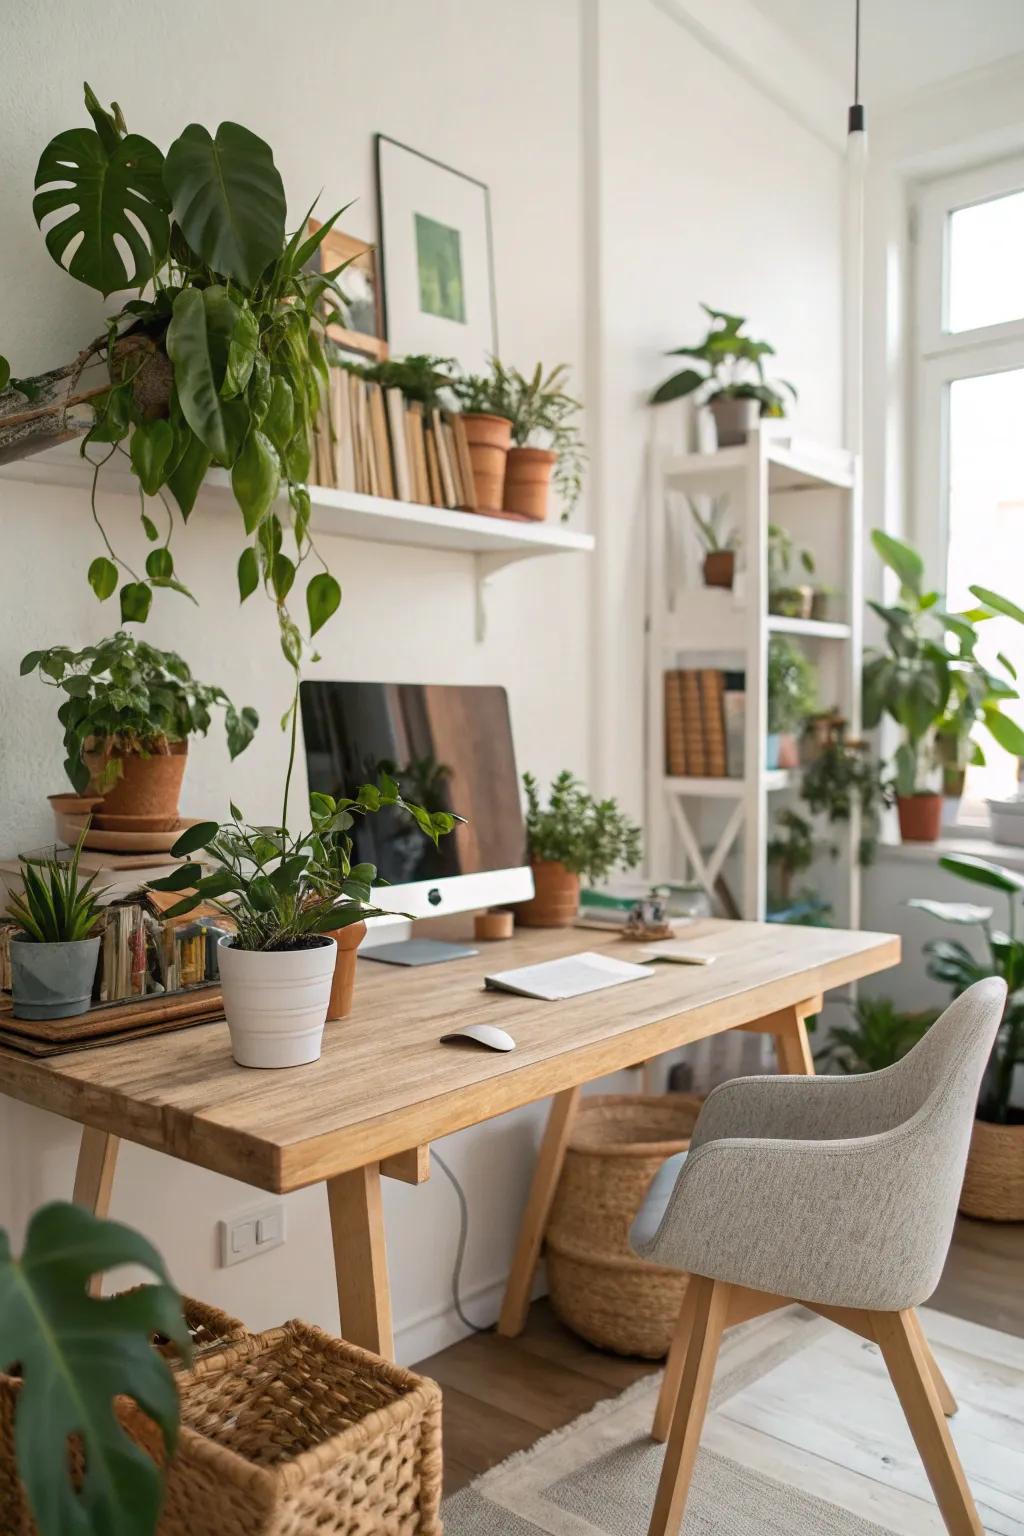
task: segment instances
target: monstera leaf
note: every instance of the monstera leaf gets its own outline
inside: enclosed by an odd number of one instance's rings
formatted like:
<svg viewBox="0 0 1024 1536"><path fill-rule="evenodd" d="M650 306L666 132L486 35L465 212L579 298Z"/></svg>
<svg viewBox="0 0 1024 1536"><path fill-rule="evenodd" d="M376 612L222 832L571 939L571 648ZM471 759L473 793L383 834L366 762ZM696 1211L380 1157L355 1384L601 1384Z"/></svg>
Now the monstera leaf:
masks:
<svg viewBox="0 0 1024 1536"><path fill-rule="evenodd" d="M20 1261L12 1256L7 1233L0 1231L0 1368L17 1367L22 1379L15 1414L15 1457L41 1536L146 1536L155 1529L162 1493L161 1475L154 1461L122 1430L113 1403L118 1394L130 1396L158 1427L169 1455L173 1451L178 1425L178 1399L170 1368L149 1342L153 1332L172 1338L186 1354L188 1337L178 1297L168 1281L161 1258L144 1237L119 1224L98 1219L76 1206L53 1203L34 1214ZM86 1292L90 1276L124 1264L141 1264L162 1281L106 1299L93 1299ZM68 1472L67 1436L79 1435L85 1451L85 1470L77 1490Z"/></svg>
<svg viewBox="0 0 1024 1536"><path fill-rule="evenodd" d="M220 124L215 138L200 124L190 124L169 149L163 174L172 202L174 217L190 247L210 268L252 289L267 266L280 254L285 240L286 201L282 181L268 144L240 125L227 122Z"/></svg>
<svg viewBox="0 0 1024 1536"><path fill-rule="evenodd" d="M162 260L169 241L168 200L162 177L163 157L159 149L143 136L124 133L119 110L113 116L103 110L86 84L86 103L96 129L71 129L56 136L44 149L36 171L33 213L40 227L49 215L64 214L45 232L46 245L55 261L77 279L105 295L125 287L143 287ZM128 249L130 266L126 264L119 241ZM69 249L79 235L80 243L67 260Z"/></svg>

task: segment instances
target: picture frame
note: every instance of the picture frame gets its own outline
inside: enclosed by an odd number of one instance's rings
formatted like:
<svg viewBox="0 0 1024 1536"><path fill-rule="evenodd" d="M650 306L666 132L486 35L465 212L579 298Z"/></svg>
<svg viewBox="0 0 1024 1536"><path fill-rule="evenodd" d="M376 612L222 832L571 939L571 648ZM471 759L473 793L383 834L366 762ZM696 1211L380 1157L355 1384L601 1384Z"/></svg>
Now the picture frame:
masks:
<svg viewBox="0 0 1024 1536"><path fill-rule="evenodd" d="M481 372L498 347L490 193L487 184L383 134L375 135L382 288L386 332L393 350L401 355L426 353L455 359L467 372Z"/></svg>
<svg viewBox="0 0 1024 1536"><path fill-rule="evenodd" d="M389 354L377 254L374 244L332 228L324 238L313 260L318 271L332 271L344 262L351 263L336 281L351 304L348 328L332 322L327 328L327 336L340 347L365 359L384 360ZM310 218L307 233L312 234L322 227L320 221Z"/></svg>

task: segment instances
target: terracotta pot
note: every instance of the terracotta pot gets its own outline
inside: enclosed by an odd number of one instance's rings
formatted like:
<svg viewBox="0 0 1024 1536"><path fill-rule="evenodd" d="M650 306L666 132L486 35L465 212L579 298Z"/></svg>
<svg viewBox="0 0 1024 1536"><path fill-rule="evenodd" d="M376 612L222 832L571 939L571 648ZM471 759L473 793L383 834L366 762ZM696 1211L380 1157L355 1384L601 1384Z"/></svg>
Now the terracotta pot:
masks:
<svg viewBox="0 0 1024 1536"><path fill-rule="evenodd" d="M511 423L505 418L483 413L469 413L462 416L472 466L477 510L484 513L500 512L503 507L503 493L507 458L511 440Z"/></svg>
<svg viewBox="0 0 1024 1536"><path fill-rule="evenodd" d="M503 506L505 511L539 521L546 520L548 513L550 480L557 456L553 451L527 447L513 447L508 450L505 475Z"/></svg>
<svg viewBox="0 0 1024 1536"><path fill-rule="evenodd" d="M708 552L705 556L703 564L703 578L705 587L733 588L735 568L735 550L717 550Z"/></svg>
<svg viewBox="0 0 1024 1536"><path fill-rule="evenodd" d="M897 805L901 837L904 842L935 842L939 837L942 813L942 796L937 793L919 793L908 796L897 796Z"/></svg>
<svg viewBox="0 0 1024 1536"><path fill-rule="evenodd" d="M187 759L187 741L170 743L166 752L154 753L147 757L135 752L123 753L116 748L109 752L86 751L82 756L94 779L98 779L109 757L119 759L123 772L110 789L103 793L103 809L111 815L177 818L181 787Z"/></svg>
<svg viewBox="0 0 1024 1536"><path fill-rule="evenodd" d="M791 732L780 732L778 736L778 747L777 766L781 769L793 769L799 767L800 763L799 743L797 737Z"/></svg>
<svg viewBox="0 0 1024 1536"><path fill-rule="evenodd" d="M760 415L760 402L755 399L720 397L710 401L710 409L715 422L718 447L736 446L745 443L750 432L758 426Z"/></svg>
<svg viewBox="0 0 1024 1536"><path fill-rule="evenodd" d="M959 1207L962 1213L971 1217L993 1221L1016 1222L1024 1221L1024 1124L999 1124L975 1119Z"/></svg>
<svg viewBox="0 0 1024 1536"><path fill-rule="evenodd" d="M357 960L357 949L366 932L366 922L359 922L328 932L327 936L334 939L337 947L334 972L327 1015L328 1023L348 1017L352 1009Z"/></svg>
<svg viewBox="0 0 1024 1536"><path fill-rule="evenodd" d="M535 897L517 906L516 921L523 926L542 927L565 927L571 925L579 909L580 887L579 875L567 870L560 861L531 861L535 886Z"/></svg>

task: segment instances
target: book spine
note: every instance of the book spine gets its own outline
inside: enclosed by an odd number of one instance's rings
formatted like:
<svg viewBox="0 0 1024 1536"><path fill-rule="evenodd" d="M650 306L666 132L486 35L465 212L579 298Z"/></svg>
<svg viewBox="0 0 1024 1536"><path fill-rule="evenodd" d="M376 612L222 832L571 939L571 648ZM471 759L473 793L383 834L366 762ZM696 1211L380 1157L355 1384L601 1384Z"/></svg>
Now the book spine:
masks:
<svg viewBox="0 0 1024 1536"><path fill-rule="evenodd" d="M706 763L705 772L710 777L725 777L727 773L727 756L723 707L724 675L719 669L702 669L699 675L703 730L705 746Z"/></svg>
<svg viewBox="0 0 1024 1536"><path fill-rule="evenodd" d="M744 773L745 718L746 701L744 689L737 687L725 688L723 699L723 712L726 743L727 775L732 778L742 778Z"/></svg>
<svg viewBox="0 0 1024 1536"><path fill-rule="evenodd" d="M678 669L668 669L663 673L664 691L665 765L667 774L674 777L686 776L686 740L683 711L682 676Z"/></svg>
<svg viewBox="0 0 1024 1536"><path fill-rule="evenodd" d="M706 776L706 754L702 718L700 690L697 671L685 668L680 674L681 678L687 773L698 778Z"/></svg>
<svg viewBox="0 0 1024 1536"><path fill-rule="evenodd" d="M436 507L442 507L446 505L440 474L435 438L425 417L424 416L423 428L426 456L429 502Z"/></svg>
<svg viewBox="0 0 1024 1536"><path fill-rule="evenodd" d="M438 408L433 408L431 418L435 448L438 461L441 493L444 499L442 504L449 509L458 506L452 469L448 456L448 450L441 413Z"/></svg>
<svg viewBox="0 0 1024 1536"><path fill-rule="evenodd" d="M475 492L473 473L466 431L461 415L456 414L452 420L452 427L461 474L462 486L462 508L476 512L478 509Z"/></svg>

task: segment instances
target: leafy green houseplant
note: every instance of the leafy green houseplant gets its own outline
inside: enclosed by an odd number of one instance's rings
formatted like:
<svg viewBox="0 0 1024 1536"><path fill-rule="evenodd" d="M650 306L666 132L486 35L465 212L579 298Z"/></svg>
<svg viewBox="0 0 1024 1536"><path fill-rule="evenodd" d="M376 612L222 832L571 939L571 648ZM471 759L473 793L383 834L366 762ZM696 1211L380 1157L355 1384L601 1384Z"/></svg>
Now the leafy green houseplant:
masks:
<svg viewBox="0 0 1024 1536"><path fill-rule="evenodd" d="M209 731L213 709L222 709L229 753L233 760L249 745L259 720L253 707L236 708L220 687L198 682L179 654L162 651L120 629L115 635L76 652L66 645L28 653L21 661L21 675L37 672L42 681L58 691L61 699L57 714L64 733L65 771L76 792L83 795L91 786L106 798L106 808L116 815L132 815L134 806L145 804L151 815L175 817L188 737Z"/></svg>
<svg viewBox="0 0 1024 1536"><path fill-rule="evenodd" d="M739 541L736 529L726 523L725 514L729 499L727 495L709 496L706 511L701 511L692 499L687 499L699 541L704 551L703 568L702 572L705 586L732 589L735 572L735 556Z"/></svg>
<svg viewBox="0 0 1024 1536"><path fill-rule="evenodd" d="M983 943L980 957L958 939L934 938L925 943L929 975L950 987L954 999L979 979L990 976L1001 976L1009 988L1003 1019L981 1087L961 1206L965 1214L1002 1220L1024 1220L1024 1108L1013 1103L1014 1073L1024 1061L1024 930L1021 923L1021 899L1024 894L1024 875L979 857L960 855L939 858L939 866L957 877L1006 897L1006 928L995 927L992 906L914 898L907 904L944 922L980 933Z"/></svg>
<svg viewBox="0 0 1024 1536"><path fill-rule="evenodd" d="M187 126L165 153L143 136L129 132L117 104L107 112L87 85L84 98L93 127L66 130L45 147L37 169L33 210L51 256L75 278L104 296L130 289L134 294L68 368L11 384L0 398L0 441L37 429L54 434L65 428L70 407L87 402L93 417L81 449L93 468L93 513L104 546L89 568L89 583L102 602L120 588L121 621L145 622L157 588L187 593L170 548L175 521L168 496L187 522L210 466L227 469L246 538L236 572L242 602L262 584L276 608L284 657L298 671L304 636L287 608L291 588L307 559L322 567L305 582L309 635L315 634L340 605L340 589L310 538L310 438L327 372L323 346L323 295L345 302L336 281L341 268L321 274L307 269L338 213L306 237L307 220L288 238L284 189L270 147L247 128L225 121L214 135L197 123ZM114 456L123 456L139 486L145 559L117 552L103 526L95 500L99 472ZM97 361L107 373L104 382L82 390L82 372ZM164 532L147 510L146 497L161 498Z"/></svg>
<svg viewBox="0 0 1024 1536"><path fill-rule="evenodd" d="M181 1303L158 1253L144 1237L119 1223L100 1219L74 1205L56 1202L34 1212L21 1256L15 1258L7 1232L0 1229L0 1374L0 1425L14 1420L13 1447L0 1441L0 1455L13 1457L39 1536L151 1536L156 1529L164 1487L161 1468L143 1446L157 1439L168 1457L174 1452L179 1422L178 1396L168 1363L150 1342L155 1334L171 1340L185 1360L191 1349ZM103 1300L87 1294L91 1276L129 1264L142 1266L158 1281ZM20 1531L19 1511L4 1509Z"/></svg>
<svg viewBox="0 0 1024 1536"><path fill-rule="evenodd" d="M384 388L399 388L406 399L417 402L429 408L440 408L446 405L453 389L452 372L455 360L427 354L411 354L399 359L385 359L371 363L358 363L347 359L341 362L340 366L366 380L378 383ZM335 360L333 344L328 343L328 360L333 364Z"/></svg>
<svg viewBox="0 0 1024 1536"><path fill-rule="evenodd" d="M795 767L798 761L795 735L814 706L816 693L815 669L800 647L788 637L776 635L769 642L767 657L767 728L768 732L767 763L768 768Z"/></svg>
<svg viewBox="0 0 1024 1536"><path fill-rule="evenodd" d="M502 510L537 521L547 517L549 480L553 482L562 502L562 521L569 519L581 496L586 451L577 421L582 405L565 391L568 365L559 365L547 372L539 362L530 377L492 357L487 373L453 378L452 386L461 406L472 455L475 440L484 428L495 445L503 441L507 455L502 484Z"/></svg>
<svg viewBox="0 0 1024 1536"><path fill-rule="evenodd" d="M889 997L861 996L849 1004L854 1019L850 1024L834 1026L824 1047L814 1055L816 1062L826 1070L843 1074L856 1074L883 1070L901 1059L920 1040L937 1017L936 1010L900 1011Z"/></svg>
<svg viewBox="0 0 1024 1536"><path fill-rule="evenodd" d="M805 547L797 546L790 531L777 524L768 524L768 578L769 592L768 601L769 613L805 619L811 616L814 592L812 585L792 581L793 566L796 561L804 573L812 576L815 572L815 562L811 551Z"/></svg>
<svg viewBox="0 0 1024 1536"><path fill-rule="evenodd" d="M641 830L622 813L614 799L596 800L570 771L563 771L553 780L544 806L536 777L529 773L522 775L527 801L526 825L528 852L534 875L536 896L517 908L517 920L528 926L569 926L578 911L581 877L592 883L606 878L615 868L634 869L642 857Z"/></svg>
<svg viewBox="0 0 1024 1536"><path fill-rule="evenodd" d="M376 784L363 784L355 797L310 796L310 828L295 837L283 826L249 826L233 804L230 823L205 822L190 827L171 850L183 859L201 850L216 867L208 876L197 862L184 863L167 877L151 882L153 890L185 892L165 916L183 916L206 901L233 919L236 932L220 944L220 970L233 1053L240 1066L288 1067L316 1060L319 1056L337 954L335 933L382 912L370 903L377 870L371 863L351 865L352 842L349 833L356 820L392 807L406 814L433 843L453 830L458 818L445 811L430 812L403 799L396 781L383 773Z"/></svg>
<svg viewBox="0 0 1024 1536"><path fill-rule="evenodd" d="M815 847L811 824L795 810L790 808L778 813L775 819L775 830L767 845L767 861L773 887L770 893L773 900L785 905L791 898L793 877L808 869L814 861Z"/></svg>
<svg viewBox="0 0 1024 1536"><path fill-rule="evenodd" d="M696 345L674 349L669 355L687 358L698 367L688 367L672 375L652 394L650 404L660 404L699 394L715 416L719 447L742 443L760 416L785 417L785 394L796 399L796 388L784 381L769 383L764 375L764 357L774 355L774 349L768 342L758 341L744 334L747 319L700 305L712 323L703 341Z"/></svg>
<svg viewBox="0 0 1024 1536"><path fill-rule="evenodd" d="M855 809L859 809L861 820L859 862L865 867L873 862L879 838L882 811L894 802L893 790L878 761L874 758L865 742L849 740L841 729L834 729L803 771L800 793L812 812L825 816L830 824L848 824Z"/></svg>
<svg viewBox="0 0 1024 1536"><path fill-rule="evenodd" d="M941 818L939 734L945 722L948 729L971 731L979 722L1003 748L1024 756L1024 730L1001 710L1005 702L1018 698L1011 669L1002 657L1002 675L987 670L976 658L977 626L999 612L1024 622L1024 610L985 587L971 587L979 606L963 612L947 612L937 591L925 590L923 560L912 547L878 529L871 540L882 561L899 577L899 599L893 604L868 603L885 625L886 647L870 649L864 670L864 724L875 728L886 714L900 727L901 739L894 758L894 779L903 840L935 841Z"/></svg>
<svg viewBox="0 0 1024 1536"><path fill-rule="evenodd" d="M83 882L79 877L79 859L85 835L84 829L68 860L55 854L41 863L22 861L20 872L23 891L11 894L5 913L19 926L11 938L10 953L14 1015L19 1018L40 1019L72 1017L88 1011L99 958L101 909L95 890L96 873Z"/></svg>

